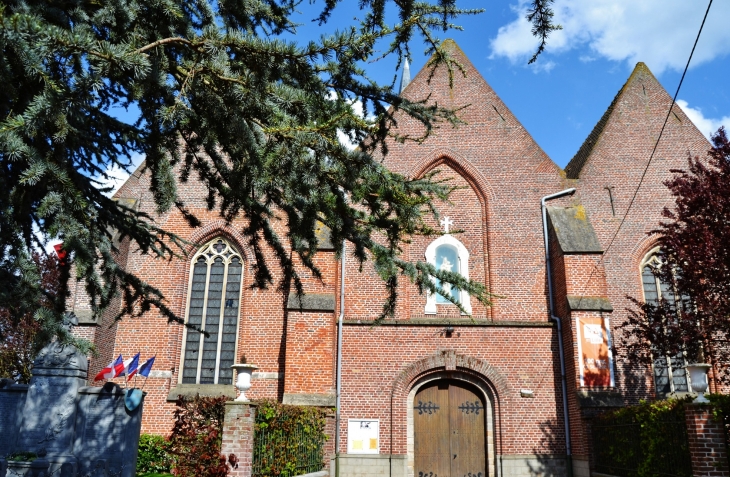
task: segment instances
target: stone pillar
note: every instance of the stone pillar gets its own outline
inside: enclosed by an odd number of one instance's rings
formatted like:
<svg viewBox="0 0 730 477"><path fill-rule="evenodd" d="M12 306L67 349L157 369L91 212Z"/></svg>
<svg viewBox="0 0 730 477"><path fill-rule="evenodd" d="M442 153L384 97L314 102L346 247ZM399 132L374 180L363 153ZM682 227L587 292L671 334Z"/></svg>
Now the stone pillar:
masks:
<svg viewBox="0 0 730 477"><path fill-rule="evenodd" d="M711 406L691 404L685 406L685 415L690 453L692 462L692 472L695 477L730 477L730 472L728 468L728 456L725 439L724 424L713 419Z"/></svg>
<svg viewBox="0 0 730 477"><path fill-rule="evenodd" d="M73 346L60 344L56 340L45 347L34 360L31 380L22 410L22 422L19 429L15 451L20 452L31 452L41 455L45 454L51 465L50 472L55 474L63 464L70 463L75 473L78 468L76 458L73 454L74 434L78 390L86 384L87 372L87 358Z"/></svg>
<svg viewBox="0 0 730 477"><path fill-rule="evenodd" d="M228 401L226 404L225 416L223 426L223 430L221 452L226 458L231 454L235 454L238 459L238 467L230 471L229 475L232 477L250 477L252 473L253 443L254 435L255 409L255 404L247 402Z"/></svg>

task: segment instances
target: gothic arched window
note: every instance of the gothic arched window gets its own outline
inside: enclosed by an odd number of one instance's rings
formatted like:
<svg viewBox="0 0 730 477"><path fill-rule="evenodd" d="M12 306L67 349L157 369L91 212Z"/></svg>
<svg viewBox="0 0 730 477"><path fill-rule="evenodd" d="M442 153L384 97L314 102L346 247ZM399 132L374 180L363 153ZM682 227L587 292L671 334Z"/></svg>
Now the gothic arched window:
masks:
<svg viewBox="0 0 730 477"><path fill-rule="evenodd" d="M235 359L241 291L242 269L241 255L224 239L218 238L205 245L193 258L186 322L204 330L208 335L186 328L184 335L183 360L181 382L193 384L231 384L233 376L231 367Z"/></svg>
<svg viewBox="0 0 730 477"><path fill-rule="evenodd" d="M685 368L686 362L684 355L680 352L675 356L667 356L655 355L653 370L655 386L657 395L665 395L676 392L689 392L687 376ZM661 279L657 272L662 265L658 255L658 249L653 249L641 263L642 285L645 303L656 305L661 301L672 307L677 307L677 299L672 284Z"/></svg>
<svg viewBox="0 0 730 477"><path fill-rule="evenodd" d="M469 253L465 246L451 235L447 233L433 241L426 249L426 259L428 263L433 264L436 269L458 273L467 279L469 278ZM468 314L471 314L470 298L467 292L454 287L448 284L444 284L443 287L446 292L450 294L452 298L459 301ZM444 296L440 294L428 294L425 310L426 314L437 314L437 305L451 305L451 302ZM434 279L438 283L438 279Z"/></svg>

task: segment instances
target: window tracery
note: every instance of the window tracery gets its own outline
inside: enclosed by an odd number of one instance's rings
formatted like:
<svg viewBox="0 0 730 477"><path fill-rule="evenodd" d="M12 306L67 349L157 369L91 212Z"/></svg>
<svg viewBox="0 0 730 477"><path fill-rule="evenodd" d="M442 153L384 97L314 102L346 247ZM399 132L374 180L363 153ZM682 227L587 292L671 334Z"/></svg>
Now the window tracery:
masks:
<svg viewBox="0 0 730 477"><path fill-rule="evenodd" d="M689 392L687 375L685 367L687 363L683 352L674 356L655 356L653 368L655 388L657 395L665 395L677 392ZM677 299L675 291L671 284L661 279L657 272L663 264L657 255L660 249L656 248L649 252L641 264L642 284L644 299L646 303L657 305L662 301L673 307L677 307Z"/></svg>
<svg viewBox="0 0 730 477"><path fill-rule="evenodd" d="M201 328L209 335L186 328L183 339L183 343L181 383L200 384L232 384L233 373L231 367L234 363L235 357L241 293L242 261L240 254L224 238L216 238L201 248L193 258L188 300L186 323Z"/></svg>

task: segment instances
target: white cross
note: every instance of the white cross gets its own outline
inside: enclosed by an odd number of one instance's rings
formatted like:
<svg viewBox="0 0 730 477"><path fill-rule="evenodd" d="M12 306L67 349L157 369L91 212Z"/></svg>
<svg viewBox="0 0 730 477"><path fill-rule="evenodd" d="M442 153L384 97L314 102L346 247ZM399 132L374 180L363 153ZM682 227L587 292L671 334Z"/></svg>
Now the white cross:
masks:
<svg viewBox="0 0 730 477"><path fill-rule="evenodd" d="M445 218L440 221L440 223L444 228L446 234L450 233L449 232L449 228L452 224L453 226L453 221L449 218L451 217L446 216Z"/></svg>

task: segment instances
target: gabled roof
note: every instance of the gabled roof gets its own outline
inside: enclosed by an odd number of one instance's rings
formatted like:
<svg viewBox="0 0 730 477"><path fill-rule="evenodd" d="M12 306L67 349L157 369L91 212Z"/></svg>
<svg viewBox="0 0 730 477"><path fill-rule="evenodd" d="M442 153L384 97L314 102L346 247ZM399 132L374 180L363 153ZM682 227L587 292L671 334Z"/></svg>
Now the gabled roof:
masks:
<svg viewBox="0 0 730 477"><path fill-rule="evenodd" d="M643 72L653 77L651 72L644 62L639 62L636 66L626 82L618 92L609 106L581 146L578 151L566 166L564 170L568 179L577 179L586 163L594 147L598 142L623 93L627 90L629 85Z"/></svg>

